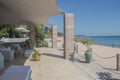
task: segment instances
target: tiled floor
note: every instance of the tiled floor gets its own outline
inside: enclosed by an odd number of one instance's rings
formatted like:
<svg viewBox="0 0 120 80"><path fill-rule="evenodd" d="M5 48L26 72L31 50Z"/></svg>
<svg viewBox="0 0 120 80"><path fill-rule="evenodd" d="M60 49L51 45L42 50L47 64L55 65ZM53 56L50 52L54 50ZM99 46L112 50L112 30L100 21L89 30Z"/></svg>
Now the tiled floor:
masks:
<svg viewBox="0 0 120 80"><path fill-rule="evenodd" d="M38 49L41 54L42 52L42 55L40 61L31 61L30 59L26 59L23 57L19 57L14 60L15 61L7 62L5 64L6 68L5 69L9 67L9 66L14 64L15 65L30 65L32 68L32 74L31 76L32 80L92 80L92 78L83 71L75 66L71 61L63 59L63 53L61 52L64 52L59 50L48 48L37 48L37 51Z"/></svg>

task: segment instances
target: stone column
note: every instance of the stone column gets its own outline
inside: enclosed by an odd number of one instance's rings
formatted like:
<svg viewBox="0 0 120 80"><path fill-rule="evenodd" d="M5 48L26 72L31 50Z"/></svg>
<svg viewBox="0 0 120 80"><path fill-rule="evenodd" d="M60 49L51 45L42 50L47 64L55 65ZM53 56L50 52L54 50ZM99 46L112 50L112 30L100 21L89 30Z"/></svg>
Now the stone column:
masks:
<svg viewBox="0 0 120 80"><path fill-rule="evenodd" d="M70 54L72 54L74 50L74 14L72 13L64 13L64 57L65 59L69 59L70 58Z"/></svg>
<svg viewBox="0 0 120 80"><path fill-rule="evenodd" d="M35 34L35 26L33 25L28 26L30 27L30 31L29 36L30 42L34 48L35 47L36 47Z"/></svg>
<svg viewBox="0 0 120 80"><path fill-rule="evenodd" d="M52 48L57 48L57 27L58 26L54 25L52 27Z"/></svg>

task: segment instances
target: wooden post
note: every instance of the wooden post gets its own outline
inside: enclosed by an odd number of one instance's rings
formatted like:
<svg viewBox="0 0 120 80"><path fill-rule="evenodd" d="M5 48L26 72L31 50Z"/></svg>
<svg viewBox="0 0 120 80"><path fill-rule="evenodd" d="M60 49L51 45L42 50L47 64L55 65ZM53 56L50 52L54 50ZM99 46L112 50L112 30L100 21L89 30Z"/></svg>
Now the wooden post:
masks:
<svg viewBox="0 0 120 80"><path fill-rule="evenodd" d="M117 59L116 70L119 71L120 71L120 54L117 54Z"/></svg>

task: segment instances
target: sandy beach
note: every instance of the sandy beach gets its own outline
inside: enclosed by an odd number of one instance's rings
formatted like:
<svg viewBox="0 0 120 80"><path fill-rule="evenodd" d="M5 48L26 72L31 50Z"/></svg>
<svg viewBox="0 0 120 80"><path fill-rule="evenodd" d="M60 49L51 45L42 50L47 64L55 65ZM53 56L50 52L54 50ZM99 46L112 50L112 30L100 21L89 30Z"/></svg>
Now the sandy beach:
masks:
<svg viewBox="0 0 120 80"><path fill-rule="evenodd" d="M120 48L107 46L92 44L94 45L91 45L92 50L93 54L93 60L95 60L107 67L114 69L116 69L116 57L113 56L118 55L116 54L120 53ZM78 45L78 49L79 47L78 53L83 56L84 56L84 53L86 50L87 49L86 46L81 43L77 43Z"/></svg>
<svg viewBox="0 0 120 80"><path fill-rule="evenodd" d="M94 44L90 46L92 48L93 56L93 60L96 60L97 61L104 66L108 67L109 68L116 69L116 57L117 59L116 55L119 53L120 55L120 47L117 47L107 46ZM86 46L79 42L75 44L78 44L78 54L84 57L84 54L87 49ZM63 37L58 37L58 44L57 42L58 46L58 50L60 47L60 49L64 47L62 47L63 41Z"/></svg>

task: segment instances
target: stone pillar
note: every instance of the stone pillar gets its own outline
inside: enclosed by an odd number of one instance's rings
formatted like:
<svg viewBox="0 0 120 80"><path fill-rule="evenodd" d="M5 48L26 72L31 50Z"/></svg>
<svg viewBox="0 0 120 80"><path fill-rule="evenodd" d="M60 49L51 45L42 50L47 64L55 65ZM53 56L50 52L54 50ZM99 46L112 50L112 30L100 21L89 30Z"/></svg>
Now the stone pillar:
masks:
<svg viewBox="0 0 120 80"><path fill-rule="evenodd" d="M70 58L70 54L72 54L74 50L74 14L72 13L64 13L64 57L65 59L69 59Z"/></svg>
<svg viewBox="0 0 120 80"><path fill-rule="evenodd" d="M52 48L57 48L57 27L58 26L54 25L52 27Z"/></svg>
<svg viewBox="0 0 120 80"><path fill-rule="evenodd" d="M35 47L36 47L35 34L35 26L33 25L28 26L30 27L30 31L29 36L30 42L34 48Z"/></svg>

